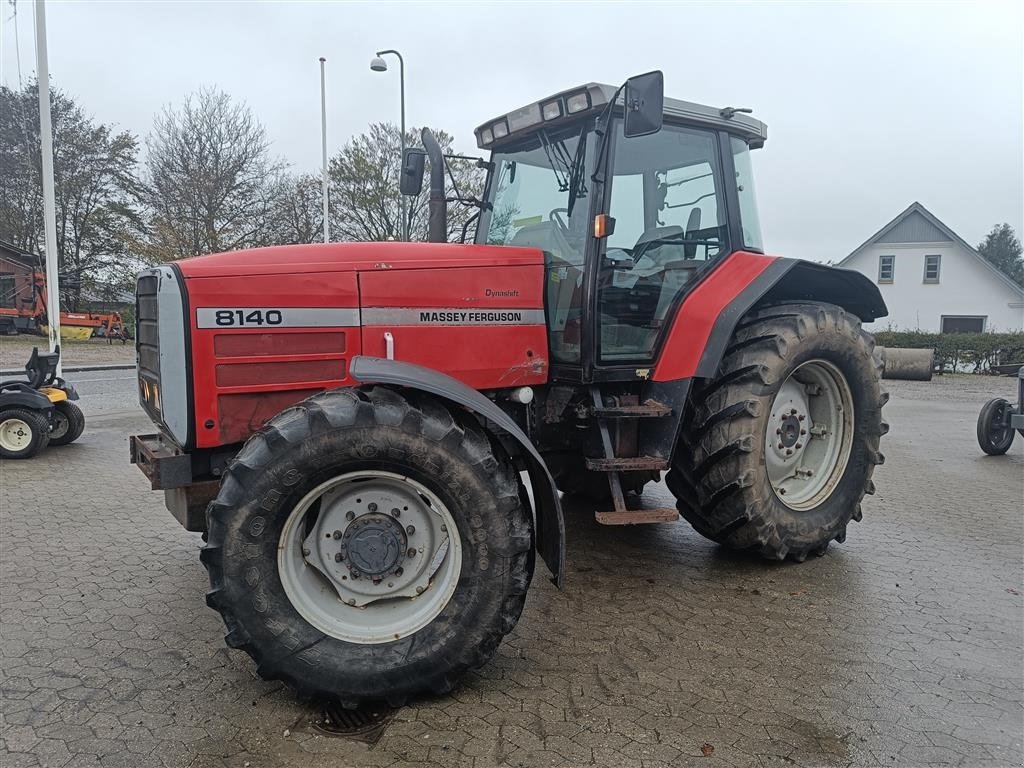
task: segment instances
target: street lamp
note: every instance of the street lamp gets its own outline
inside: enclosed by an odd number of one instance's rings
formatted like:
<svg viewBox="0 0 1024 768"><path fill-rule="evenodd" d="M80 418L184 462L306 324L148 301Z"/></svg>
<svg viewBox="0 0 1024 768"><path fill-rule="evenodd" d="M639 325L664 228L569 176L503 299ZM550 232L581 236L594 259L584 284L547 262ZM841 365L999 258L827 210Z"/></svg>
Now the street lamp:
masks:
<svg viewBox="0 0 1024 768"><path fill-rule="evenodd" d="M400 174L402 164L404 160L406 127L405 122L404 64L403 56L396 50L389 49L376 52L375 57L371 60L370 69L376 72L385 72L389 69L387 63L382 57L389 54L397 56L400 66L400 82L401 112L400 139L402 156L400 160ZM402 218L402 240L409 241L408 223L404 196L400 194L400 211Z"/></svg>

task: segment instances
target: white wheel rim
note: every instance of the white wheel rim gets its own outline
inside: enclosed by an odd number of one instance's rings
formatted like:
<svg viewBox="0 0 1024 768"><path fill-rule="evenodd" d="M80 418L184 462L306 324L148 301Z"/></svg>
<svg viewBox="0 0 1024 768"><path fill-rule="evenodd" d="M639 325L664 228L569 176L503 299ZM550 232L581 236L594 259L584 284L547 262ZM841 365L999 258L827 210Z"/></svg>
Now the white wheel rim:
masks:
<svg viewBox="0 0 1024 768"><path fill-rule="evenodd" d="M11 452L18 452L25 449L31 443L33 436L32 427L22 419L14 418L9 418L0 423L0 447Z"/></svg>
<svg viewBox="0 0 1024 768"><path fill-rule="evenodd" d="M823 360L813 360L800 365L784 382L773 401L766 427L765 442L765 464L768 478L777 497L788 507L797 511L808 511L821 505L833 492L844 474L850 456L854 429L854 412L852 395L845 378L836 366Z"/></svg>
<svg viewBox="0 0 1024 768"><path fill-rule="evenodd" d="M305 620L324 633L344 641L363 644L391 642L413 634L432 622L451 600L461 574L462 554L457 525L447 508L432 491L412 478L386 471L366 470L342 474L315 487L298 503L286 521L279 540L278 567L282 585L292 605ZM370 565L386 569L382 571L364 570ZM396 561L391 560L395 551L402 553Z"/></svg>

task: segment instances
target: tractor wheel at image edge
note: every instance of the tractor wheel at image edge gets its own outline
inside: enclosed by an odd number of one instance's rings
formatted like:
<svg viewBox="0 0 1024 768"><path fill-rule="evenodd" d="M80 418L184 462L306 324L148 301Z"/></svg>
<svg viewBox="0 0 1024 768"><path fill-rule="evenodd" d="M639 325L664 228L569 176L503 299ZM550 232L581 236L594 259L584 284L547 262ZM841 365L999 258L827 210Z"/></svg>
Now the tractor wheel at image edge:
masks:
<svg viewBox="0 0 1024 768"><path fill-rule="evenodd" d="M75 404L69 401L62 401L55 404L50 435L50 445L59 446L70 444L79 438L85 429L85 418L80 408Z"/></svg>
<svg viewBox="0 0 1024 768"><path fill-rule="evenodd" d="M465 673L487 663L521 614L534 566L532 520L527 497L509 457L464 410L452 411L435 398L378 387L326 391L280 413L250 438L226 470L218 497L208 507L208 542L201 554L212 584L206 602L221 613L227 628L226 644L247 651L263 678L283 680L304 697L329 699L350 707L379 700L398 707L415 695L448 692Z"/></svg>
<svg viewBox="0 0 1024 768"><path fill-rule="evenodd" d="M1012 411L1013 406L1006 400L1002 398L996 398L987 402L979 414L977 425L977 439L982 451L989 455L1003 455L1009 450L1014 439L1015 431L1009 424L1008 411Z"/></svg>
<svg viewBox="0 0 1024 768"><path fill-rule="evenodd" d="M833 304L793 303L755 308L740 321L725 352L717 377L695 392L667 482L677 499L680 512L703 536L734 549L759 551L764 558L804 560L808 555L823 555L832 540L844 541L849 520L860 520L863 495L874 493L873 470L885 460L878 446L888 427L880 413L889 396L881 389L881 362L870 335L861 330L860 320Z"/></svg>
<svg viewBox="0 0 1024 768"><path fill-rule="evenodd" d="M10 408L0 412L0 457L8 459L27 459L33 457L46 447L49 442L50 426L46 416L39 411L17 408Z"/></svg>

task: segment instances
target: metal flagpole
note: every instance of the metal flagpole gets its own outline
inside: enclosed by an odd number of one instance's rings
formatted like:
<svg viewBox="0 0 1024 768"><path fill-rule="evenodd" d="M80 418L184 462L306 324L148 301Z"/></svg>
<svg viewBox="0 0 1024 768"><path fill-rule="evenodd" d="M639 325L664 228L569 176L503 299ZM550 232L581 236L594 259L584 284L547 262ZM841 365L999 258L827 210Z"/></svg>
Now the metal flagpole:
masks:
<svg viewBox="0 0 1024 768"><path fill-rule="evenodd" d="M325 57L320 57L321 83L322 138L322 178L323 234L325 244L330 242L329 228L328 167L327 132L325 73L325 65L326 61Z"/></svg>
<svg viewBox="0 0 1024 768"><path fill-rule="evenodd" d="M49 332L49 349L52 353L60 343L60 312L56 226L55 193L53 158L53 140L50 109L50 97L45 18L45 0L36 0L35 6L36 16L35 23L41 147L45 245L46 307ZM58 376L62 374L62 366L59 360L57 371Z"/></svg>

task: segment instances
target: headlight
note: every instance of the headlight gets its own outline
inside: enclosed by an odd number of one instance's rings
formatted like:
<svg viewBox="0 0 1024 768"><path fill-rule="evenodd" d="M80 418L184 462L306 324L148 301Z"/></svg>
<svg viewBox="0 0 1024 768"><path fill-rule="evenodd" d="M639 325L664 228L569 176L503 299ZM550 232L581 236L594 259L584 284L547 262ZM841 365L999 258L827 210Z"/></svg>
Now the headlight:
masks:
<svg viewBox="0 0 1024 768"><path fill-rule="evenodd" d="M571 114L577 113L585 110L590 107L590 98L588 92L584 92L572 95L567 98L567 111Z"/></svg>
<svg viewBox="0 0 1024 768"><path fill-rule="evenodd" d="M482 145L487 145L493 142L493 135L491 129L488 128L481 131L480 141Z"/></svg>
<svg viewBox="0 0 1024 768"><path fill-rule="evenodd" d="M555 100L542 105L542 116L545 121L556 119L562 115L562 109L560 101Z"/></svg>
<svg viewBox="0 0 1024 768"><path fill-rule="evenodd" d="M492 129L494 138L499 139L507 136L509 132L507 124L504 119L493 124Z"/></svg>

